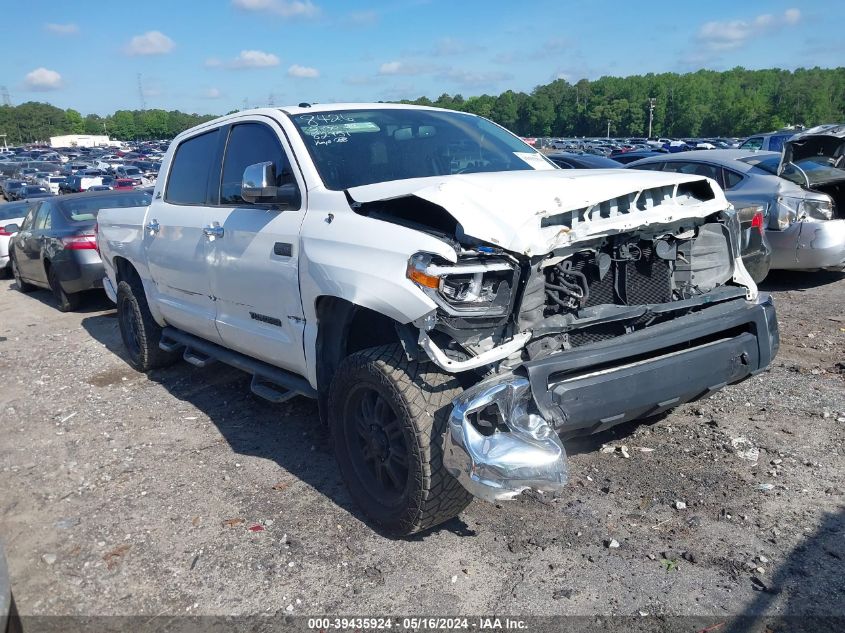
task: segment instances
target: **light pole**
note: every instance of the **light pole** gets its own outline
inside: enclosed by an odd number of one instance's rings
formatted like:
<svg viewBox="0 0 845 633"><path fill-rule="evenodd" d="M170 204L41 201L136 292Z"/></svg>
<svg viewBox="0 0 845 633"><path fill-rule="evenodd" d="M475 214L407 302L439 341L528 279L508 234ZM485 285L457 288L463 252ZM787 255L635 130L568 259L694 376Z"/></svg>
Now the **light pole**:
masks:
<svg viewBox="0 0 845 633"><path fill-rule="evenodd" d="M649 140L652 136L653 115L656 99L654 98L649 98L649 116L648 135Z"/></svg>
<svg viewBox="0 0 845 633"><path fill-rule="evenodd" d="M608 120L607 123L607 133L606 138L609 139L610 137L611 122L609 118Z"/></svg>

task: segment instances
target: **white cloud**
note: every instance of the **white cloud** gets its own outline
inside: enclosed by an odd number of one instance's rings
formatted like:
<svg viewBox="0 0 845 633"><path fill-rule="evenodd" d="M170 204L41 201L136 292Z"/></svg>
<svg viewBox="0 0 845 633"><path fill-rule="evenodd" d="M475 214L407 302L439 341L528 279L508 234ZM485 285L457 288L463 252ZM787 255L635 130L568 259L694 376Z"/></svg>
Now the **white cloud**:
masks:
<svg viewBox="0 0 845 633"><path fill-rule="evenodd" d="M742 47L755 37L763 35L786 26L792 26L800 22L802 16L799 9L790 8L780 16L768 14L761 14L750 20L708 21L701 26L697 35L698 41L705 46L709 52L716 53L734 50Z"/></svg>
<svg viewBox="0 0 845 633"><path fill-rule="evenodd" d="M417 75L430 72L434 69L429 65L412 63L395 60L381 64L378 73L380 75Z"/></svg>
<svg viewBox="0 0 845 633"><path fill-rule="evenodd" d="M319 72L316 68L310 67L306 67L295 64L290 66L287 72L288 76L296 78L319 78Z"/></svg>
<svg viewBox="0 0 845 633"><path fill-rule="evenodd" d="M44 29L55 34L64 35L73 35L79 33L79 28L76 24L70 23L66 24L52 23L48 23L44 25Z"/></svg>
<svg viewBox="0 0 845 633"><path fill-rule="evenodd" d="M244 11L269 13L285 18L312 18L317 17L320 13L320 8L310 0L232 0L232 5L236 8Z"/></svg>
<svg viewBox="0 0 845 633"><path fill-rule="evenodd" d="M207 89L202 92L201 96L206 99L218 99L222 97L222 93L217 87L212 87Z"/></svg>
<svg viewBox="0 0 845 633"><path fill-rule="evenodd" d="M784 14L784 21L790 25L798 23L801 19L801 13L799 9L791 8L786 10Z"/></svg>
<svg viewBox="0 0 845 633"><path fill-rule="evenodd" d="M205 60L204 65L209 68L219 68L238 69L261 68L274 67L280 65L280 58L274 54L256 50L242 50L235 58L225 61L215 57L210 57Z"/></svg>
<svg viewBox="0 0 845 633"><path fill-rule="evenodd" d="M24 81L25 85L31 90L36 91L46 91L59 89L62 85L62 77L58 72L40 67L26 74Z"/></svg>
<svg viewBox="0 0 845 633"><path fill-rule="evenodd" d="M256 50L242 50L237 57L227 64L229 68L237 69L252 68L262 68L278 66L281 60L274 54Z"/></svg>
<svg viewBox="0 0 845 633"><path fill-rule="evenodd" d="M125 48L126 55L160 55L170 53L175 45L172 39L159 31L150 31L143 34L139 35L133 37Z"/></svg>

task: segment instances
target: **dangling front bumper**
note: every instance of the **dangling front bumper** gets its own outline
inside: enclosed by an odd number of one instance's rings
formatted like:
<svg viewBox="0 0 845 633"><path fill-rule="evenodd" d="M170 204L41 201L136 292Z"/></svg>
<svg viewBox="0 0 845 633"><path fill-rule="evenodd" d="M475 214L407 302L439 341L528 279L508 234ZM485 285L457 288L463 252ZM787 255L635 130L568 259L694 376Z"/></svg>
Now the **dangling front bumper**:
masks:
<svg viewBox="0 0 845 633"><path fill-rule="evenodd" d="M594 433L626 421L649 416L707 396L729 384L737 383L769 367L780 344L774 305L770 297L761 293L754 301L732 300L626 335L569 350L523 364L512 373L495 377L466 390L454 402L444 442L444 465L472 495L490 501L510 499L528 488L549 493L563 488L568 478L566 454L559 436Z"/></svg>

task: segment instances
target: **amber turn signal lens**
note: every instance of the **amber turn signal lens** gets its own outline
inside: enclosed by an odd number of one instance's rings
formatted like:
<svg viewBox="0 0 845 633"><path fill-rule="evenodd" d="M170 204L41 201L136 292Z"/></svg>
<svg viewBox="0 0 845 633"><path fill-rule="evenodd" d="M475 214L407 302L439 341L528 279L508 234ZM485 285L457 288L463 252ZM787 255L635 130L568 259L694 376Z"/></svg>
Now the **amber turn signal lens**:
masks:
<svg viewBox="0 0 845 633"><path fill-rule="evenodd" d="M417 269L410 264L407 269L406 276L411 280L421 286L435 289L439 287L440 277L429 275Z"/></svg>

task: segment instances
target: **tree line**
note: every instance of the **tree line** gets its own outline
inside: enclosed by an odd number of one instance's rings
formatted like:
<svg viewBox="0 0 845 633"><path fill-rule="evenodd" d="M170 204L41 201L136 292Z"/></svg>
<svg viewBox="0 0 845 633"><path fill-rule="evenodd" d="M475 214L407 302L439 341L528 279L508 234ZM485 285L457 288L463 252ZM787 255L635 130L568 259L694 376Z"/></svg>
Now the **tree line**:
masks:
<svg viewBox="0 0 845 633"><path fill-rule="evenodd" d="M688 74L667 73L579 80L574 84L562 79L537 87L529 93L508 90L497 96L484 94L465 98L459 94L443 94L435 100L424 97L402 102L448 108L474 113L491 119L522 136L604 136L610 130L610 136L645 136L648 131L650 101L654 100L652 136L688 137L744 136L797 124L808 126L824 123L845 121L845 68L783 70L779 69L749 70L740 67L722 72L703 70ZM17 106L0 106L0 134L6 134L8 143L31 142L62 134L105 134L123 140L170 138L190 127L211 119L215 116L160 110L120 110L103 118L93 113L83 117L77 110L64 110L45 103L28 102Z"/></svg>
<svg viewBox="0 0 845 633"><path fill-rule="evenodd" d="M27 102L17 106L0 106L0 134L6 134L6 141L9 145L48 140L52 136L71 134L107 135L112 139L129 140L164 139L171 138L186 129L212 119L218 115L190 114L175 110L167 111L158 109L142 110L119 110L110 115L104 116L89 114L85 116L73 109L63 110L50 104L37 102Z"/></svg>

